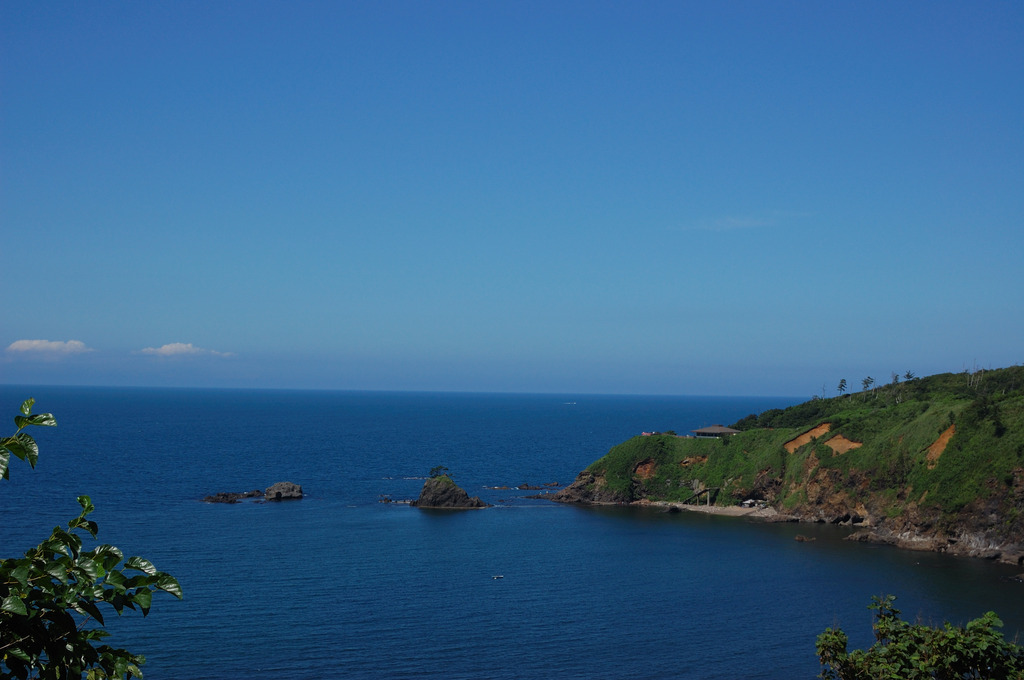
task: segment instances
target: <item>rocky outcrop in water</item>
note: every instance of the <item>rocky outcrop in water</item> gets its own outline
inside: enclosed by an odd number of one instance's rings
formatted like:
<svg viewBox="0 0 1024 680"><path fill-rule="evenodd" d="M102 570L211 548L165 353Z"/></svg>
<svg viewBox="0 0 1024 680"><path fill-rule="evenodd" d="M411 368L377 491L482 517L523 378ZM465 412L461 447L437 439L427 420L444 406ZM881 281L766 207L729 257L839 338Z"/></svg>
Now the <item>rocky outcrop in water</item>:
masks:
<svg viewBox="0 0 1024 680"><path fill-rule="evenodd" d="M299 499L303 497L302 486L289 482L278 482L267 488L264 494L265 501L277 501Z"/></svg>
<svg viewBox="0 0 1024 680"><path fill-rule="evenodd" d="M209 503L232 504L251 499L255 502L301 499L303 495L303 491L300 485L289 482L278 482L264 490L256 490L240 492L220 492L204 497L203 501Z"/></svg>
<svg viewBox="0 0 1024 680"><path fill-rule="evenodd" d="M471 509L490 507L478 497L471 497L449 477L444 475L426 479L419 498L410 505L422 508Z"/></svg>
<svg viewBox="0 0 1024 680"><path fill-rule="evenodd" d="M231 504L238 503L245 499L258 498L262 499L265 491L257 490L242 492L219 492L215 494L204 497L203 501L209 503L216 503Z"/></svg>

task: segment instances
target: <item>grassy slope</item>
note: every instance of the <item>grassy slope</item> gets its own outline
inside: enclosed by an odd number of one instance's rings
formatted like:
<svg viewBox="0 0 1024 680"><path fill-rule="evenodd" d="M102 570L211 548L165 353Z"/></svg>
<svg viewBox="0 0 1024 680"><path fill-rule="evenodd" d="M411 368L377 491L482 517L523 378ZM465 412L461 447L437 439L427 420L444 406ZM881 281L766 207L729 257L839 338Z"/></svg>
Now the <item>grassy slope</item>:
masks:
<svg viewBox="0 0 1024 680"><path fill-rule="evenodd" d="M685 501L703 486L720 489L712 498L716 504L732 504L751 497L766 499L781 508L806 514L821 506L833 513L860 507L868 509L872 515L894 518L910 513L953 526L979 510L994 516L1008 534L1020 534L1024 478L1024 366L970 374L942 374L880 387L870 391L828 399L815 399L781 411L777 409L743 419L733 426L745 431L728 439L687 439L666 435L636 437L617 446L587 469L628 500L640 499ZM831 424L830 432L790 454L784 444L822 422ZM952 423L956 432L932 469L928 469L927 450ZM864 445L837 456L824 442L838 434ZM654 464L653 477L634 474L641 463Z"/></svg>

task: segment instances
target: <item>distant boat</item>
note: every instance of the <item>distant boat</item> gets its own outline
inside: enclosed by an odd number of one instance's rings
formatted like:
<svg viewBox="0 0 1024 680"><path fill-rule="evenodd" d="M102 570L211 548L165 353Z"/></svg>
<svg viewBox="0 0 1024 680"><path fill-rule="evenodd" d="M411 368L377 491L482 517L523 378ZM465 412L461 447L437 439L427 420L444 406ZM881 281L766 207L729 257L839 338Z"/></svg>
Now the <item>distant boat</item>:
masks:
<svg viewBox="0 0 1024 680"><path fill-rule="evenodd" d="M502 579L504 578L503 575L495 575L491 577L493 580Z"/></svg>

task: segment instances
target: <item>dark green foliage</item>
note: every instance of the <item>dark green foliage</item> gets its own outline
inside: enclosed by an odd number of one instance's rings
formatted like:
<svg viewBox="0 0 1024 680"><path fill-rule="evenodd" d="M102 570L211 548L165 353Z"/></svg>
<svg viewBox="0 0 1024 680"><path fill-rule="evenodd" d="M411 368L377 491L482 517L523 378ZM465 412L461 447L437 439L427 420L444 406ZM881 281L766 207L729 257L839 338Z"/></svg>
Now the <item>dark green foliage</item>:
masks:
<svg viewBox="0 0 1024 680"><path fill-rule="evenodd" d="M747 497L759 472L767 469L778 475L786 470L786 453L781 445L792 435L791 431L756 430L726 438L683 438L661 435L635 437L611 449L608 454L588 467L588 471L603 476L608 489L624 494L631 500L647 497L654 499L684 502L694 497L694 486L720 489L713 496L714 502L730 504ZM634 473L642 463L654 470L652 478L640 479Z"/></svg>
<svg viewBox="0 0 1024 680"><path fill-rule="evenodd" d="M430 478L434 478L444 476L449 476L449 470L446 466L438 465L430 469L429 476Z"/></svg>
<svg viewBox="0 0 1024 680"><path fill-rule="evenodd" d="M15 416L17 431L13 436L0 438L0 478L9 480L9 464L11 455L27 462L34 468L38 458L38 447L35 440L27 433L21 431L25 428L31 426L57 426L52 414L32 414L31 410L34 404L34 399L28 399L21 406L19 415Z"/></svg>
<svg viewBox="0 0 1024 680"><path fill-rule="evenodd" d="M455 486L456 484L453 479L447 474L439 474L441 475L432 476L431 479L433 479L440 483L451 486Z"/></svg>
<svg viewBox="0 0 1024 680"><path fill-rule="evenodd" d="M900 611L893 606L896 597L890 596L875 598L869 608L876 611L873 627L877 642L867 650L847 651L848 636L840 629L830 628L817 637L816 650L823 668L820 677L826 680L1024 680L1024 648L1006 641L998 629L1003 625L994 612L989 612L959 628L946 623L940 629L900 620Z"/></svg>
<svg viewBox="0 0 1024 680"><path fill-rule="evenodd" d="M182 598L181 587L173 577L156 569L151 562L139 557L125 559L118 547L102 544L85 551L82 535L94 540L99 527L87 517L94 509L88 495L77 498L82 512L64 528L56 527L47 539L20 558L3 559L0 563L0 679L25 678L55 679L80 678L85 675L90 679L143 677L139 667L145 661L144 657L100 643L108 634L104 629L104 609L111 609L119 615L126 609L138 610L145 616L149 612L154 592L160 590ZM35 466L39 447L22 429L32 425L56 426L51 414L31 415L33 400L27 400L15 420L18 430L14 436L0 440L0 462L6 479L11 454Z"/></svg>
<svg viewBox="0 0 1024 680"><path fill-rule="evenodd" d="M731 428L743 431L758 427L758 415L754 414L750 414L732 425ZM774 410L779 411L779 408Z"/></svg>

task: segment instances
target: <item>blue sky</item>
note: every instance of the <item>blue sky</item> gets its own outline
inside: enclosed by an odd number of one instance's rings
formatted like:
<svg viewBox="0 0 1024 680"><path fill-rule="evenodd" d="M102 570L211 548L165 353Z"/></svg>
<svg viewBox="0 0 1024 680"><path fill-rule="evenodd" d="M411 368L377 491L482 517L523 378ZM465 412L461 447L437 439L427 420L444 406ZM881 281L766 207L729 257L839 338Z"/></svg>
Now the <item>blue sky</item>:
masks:
<svg viewBox="0 0 1024 680"><path fill-rule="evenodd" d="M887 381L891 371L929 373L1019 364L1024 358L1024 8L1020 3L873 2L247 2L0 3L0 292L0 383L669 394L809 395L869 376Z"/></svg>

